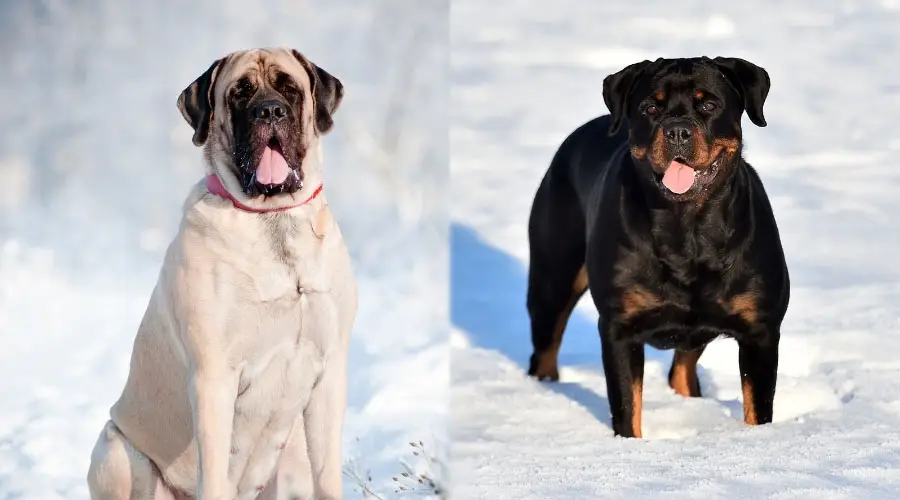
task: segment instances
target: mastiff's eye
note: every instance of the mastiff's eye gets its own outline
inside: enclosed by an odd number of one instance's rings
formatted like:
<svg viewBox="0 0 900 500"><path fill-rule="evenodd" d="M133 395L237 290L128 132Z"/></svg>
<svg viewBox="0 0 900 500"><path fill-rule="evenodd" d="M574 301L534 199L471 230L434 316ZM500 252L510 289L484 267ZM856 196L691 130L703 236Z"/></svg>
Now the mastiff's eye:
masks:
<svg viewBox="0 0 900 500"><path fill-rule="evenodd" d="M699 108L701 112L709 114L713 112L717 109L717 105L714 101L706 101L701 104Z"/></svg>
<svg viewBox="0 0 900 500"><path fill-rule="evenodd" d="M252 83L249 80L243 79L238 81L236 85L232 89L232 99L237 102L245 101L250 98L253 94L255 90Z"/></svg>
<svg viewBox="0 0 900 500"><path fill-rule="evenodd" d="M290 76L285 73L278 73L274 83L275 88L282 93L285 97L295 97L299 95L300 91L294 80Z"/></svg>
<svg viewBox="0 0 900 500"><path fill-rule="evenodd" d="M288 97L297 97L300 93L299 89L293 84L287 84L282 87L282 94Z"/></svg>

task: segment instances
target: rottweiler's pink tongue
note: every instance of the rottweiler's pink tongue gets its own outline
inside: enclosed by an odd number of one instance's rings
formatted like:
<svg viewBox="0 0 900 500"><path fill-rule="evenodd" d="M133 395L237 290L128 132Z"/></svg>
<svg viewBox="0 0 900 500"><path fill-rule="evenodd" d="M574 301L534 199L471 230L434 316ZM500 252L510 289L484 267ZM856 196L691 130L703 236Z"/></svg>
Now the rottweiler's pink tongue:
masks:
<svg viewBox="0 0 900 500"><path fill-rule="evenodd" d="M266 146L261 157L256 173L256 178L259 183L267 185L280 184L286 180L290 172L290 168L282 154L278 151Z"/></svg>
<svg viewBox="0 0 900 500"><path fill-rule="evenodd" d="M675 194L682 194L686 192L692 187L696 173L694 169L687 165L673 160L667 168L662 179L663 185Z"/></svg>

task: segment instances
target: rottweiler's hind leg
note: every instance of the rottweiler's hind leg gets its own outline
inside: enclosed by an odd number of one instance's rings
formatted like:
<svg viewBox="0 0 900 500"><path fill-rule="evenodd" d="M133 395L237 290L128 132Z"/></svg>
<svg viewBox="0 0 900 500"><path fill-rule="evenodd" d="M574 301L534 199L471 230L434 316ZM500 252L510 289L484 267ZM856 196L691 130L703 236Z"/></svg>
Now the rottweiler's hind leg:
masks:
<svg viewBox="0 0 900 500"><path fill-rule="evenodd" d="M553 166L543 181L536 195L529 223L530 257L527 298L527 307L531 322L531 337L534 350L530 360L528 374L539 379L555 381L559 379L557 359L567 321L578 300L589 289L585 264L585 222L574 191L568 182L552 178Z"/></svg>

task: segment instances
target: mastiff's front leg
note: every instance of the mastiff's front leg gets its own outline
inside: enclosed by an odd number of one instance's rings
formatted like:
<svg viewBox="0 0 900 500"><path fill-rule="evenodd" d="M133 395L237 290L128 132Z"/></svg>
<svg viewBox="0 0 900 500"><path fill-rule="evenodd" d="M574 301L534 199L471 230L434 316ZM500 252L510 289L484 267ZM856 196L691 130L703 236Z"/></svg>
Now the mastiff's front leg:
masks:
<svg viewBox="0 0 900 500"><path fill-rule="evenodd" d="M199 450L198 500L231 500L235 494L228 477L231 441L233 429L234 407L237 391L237 378L225 371L203 369L202 371L195 371L191 378L190 396L195 436Z"/></svg>
<svg viewBox="0 0 900 500"><path fill-rule="evenodd" d="M229 345L226 325L228 321L225 311L233 310L233 289L215 281L222 272L214 272L207 269L182 269L173 274L177 277L174 302L180 306L180 333L189 366L189 395L194 434L198 449L197 500L233 500L236 494L235 487L228 477L235 405L240 377L239 369L229 364Z"/></svg>
<svg viewBox="0 0 900 500"><path fill-rule="evenodd" d="M304 417L300 413L293 424L290 434L279 459L276 474L269 482L259 500L310 500L313 494L312 473L305 432Z"/></svg>
<svg viewBox="0 0 900 500"><path fill-rule="evenodd" d="M311 392L310 399L304 412L304 425L315 497L318 500L338 500L342 498L341 466L341 436L347 397L347 349L330 352L326 359L323 373Z"/></svg>

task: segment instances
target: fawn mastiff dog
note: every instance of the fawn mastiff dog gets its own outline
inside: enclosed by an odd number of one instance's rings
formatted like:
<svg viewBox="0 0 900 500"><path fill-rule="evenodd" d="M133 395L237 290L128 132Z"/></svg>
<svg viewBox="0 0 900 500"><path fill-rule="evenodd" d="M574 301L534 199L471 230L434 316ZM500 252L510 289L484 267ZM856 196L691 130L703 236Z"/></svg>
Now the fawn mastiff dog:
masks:
<svg viewBox="0 0 900 500"><path fill-rule="evenodd" d="M259 49L235 52L216 61L179 96L177 106L194 131L193 144L203 147L207 177L193 188L184 205L181 226L169 249L134 343L129 374L124 389L96 443L87 479L92 500L197 500L341 498L341 431L345 411L348 339L357 309L356 287L344 241L328 207L323 190L321 142L343 97L343 88L339 80L292 49Z"/></svg>

